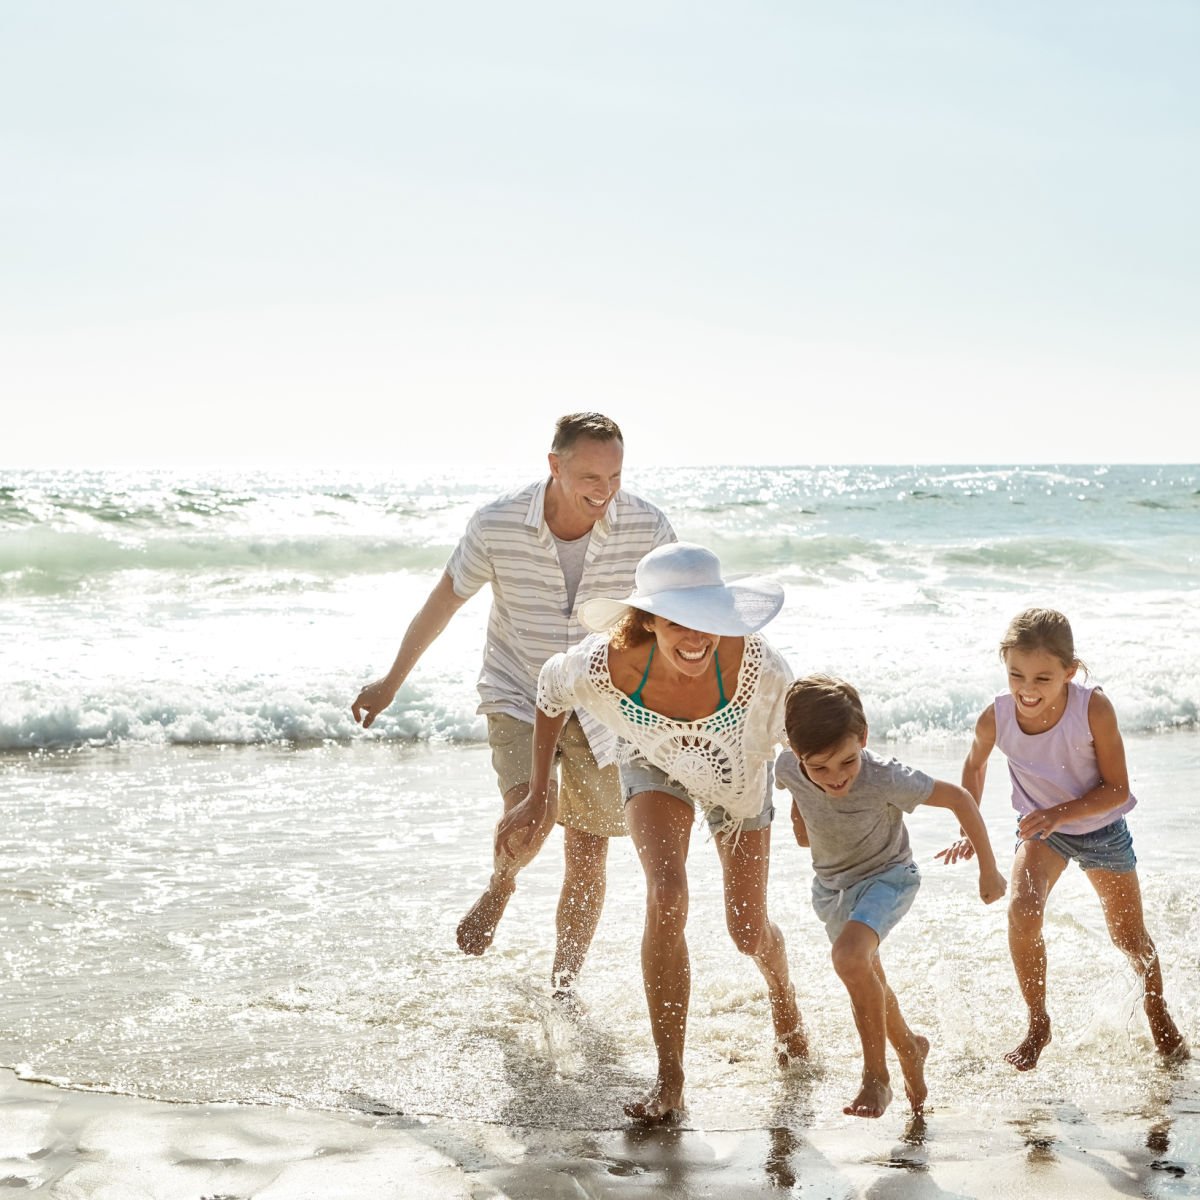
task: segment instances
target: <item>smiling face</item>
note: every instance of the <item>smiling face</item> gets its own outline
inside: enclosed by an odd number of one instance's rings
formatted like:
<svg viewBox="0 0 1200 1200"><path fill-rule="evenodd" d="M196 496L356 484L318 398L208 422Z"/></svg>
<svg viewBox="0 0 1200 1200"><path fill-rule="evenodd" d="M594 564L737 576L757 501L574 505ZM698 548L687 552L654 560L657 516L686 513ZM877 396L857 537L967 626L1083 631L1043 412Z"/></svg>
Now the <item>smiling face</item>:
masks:
<svg viewBox="0 0 1200 1200"><path fill-rule="evenodd" d="M578 438L563 454L549 454L551 482L547 495L546 516L554 532L561 537L582 536L604 515L610 502L620 487L623 461L623 444L620 439L601 440L587 436Z"/></svg>
<svg viewBox="0 0 1200 1200"><path fill-rule="evenodd" d="M1076 675L1077 665L1067 666L1055 655L1044 649L1019 649L1014 647L1005 651L1009 690L1015 699L1019 723L1023 725L1047 727L1057 721L1065 709L1068 682Z"/></svg>
<svg viewBox="0 0 1200 1200"><path fill-rule="evenodd" d="M695 678L713 671L713 656L721 639L718 635L705 633L676 624L660 616L653 616L650 629L656 640L657 652L665 663L684 676Z"/></svg>
<svg viewBox="0 0 1200 1200"><path fill-rule="evenodd" d="M799 757L807 777L826 794L834 798L845 796L850 790L862 767L862 750L866 743L866 734L849 733L831 747L819 752Z"/></svg>

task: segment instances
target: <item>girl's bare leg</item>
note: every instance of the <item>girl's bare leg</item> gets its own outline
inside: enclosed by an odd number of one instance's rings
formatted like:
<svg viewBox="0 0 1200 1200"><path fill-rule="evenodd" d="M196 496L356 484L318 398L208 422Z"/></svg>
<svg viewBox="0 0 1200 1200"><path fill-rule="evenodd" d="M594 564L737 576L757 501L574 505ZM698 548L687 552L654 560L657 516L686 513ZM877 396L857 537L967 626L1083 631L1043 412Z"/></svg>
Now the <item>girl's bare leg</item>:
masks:
<svg viewBox="0 0 1200 1200"><path fill-rule="evenodd" d="M715 839L723 870L727 928L738 950L753 958L767 985L780 1061L808 1057L809 1049L793 987L790 981L785 943L781 931L768 919L767 892L771 828L767 828L742 832L738 838L719 836Z"/></svg>
<svg viewBox="0 0 1200 1200"><path fill-rule="evenodd" d="M1114 945L1124 953L1143 982L1145 1010L1154 1042L1160 1054L1167 1058L1185 1058L1189 1056L1188 1045L1168 1012L1163 994L1163 979L1157 951L1145 927L1139 880L1135 870L1122 873L1093 869L1084 873L1099 896L1109 933Z"/></svg>
<svg viewBox="0 0 1200 1200"><path fill-rule="evenodd" d="M1028 1031L1022 1042L1005 1056L1005 1060L1021 1071L1031 1070L1036 1066L1042 1052L1051 1039L1051 1023L1046 1007L1046 978L1047 962L1042 930L1046 903L1051 890L1067 866L1067 860L1049 847L1035 840L1021 842L1015 856L1011 880L1008 916L1009 946L1020 989L1028 1009Z"/></svg>
<svg viewBox="0 0 1200 1200"><path fill-rule="evenodd" d="M643 980L658 1063L656 1083L647 1095L624 1106L627 1114L641 1120L664 1122L676 1119L684 1107L684 1080L683 1057L690 992L690 965L685 936L688 902L686 863L693 821L692 807L677 797L656 791L637 794L626 804L626 820L646 878L647 899L642 948Z"/></svg>

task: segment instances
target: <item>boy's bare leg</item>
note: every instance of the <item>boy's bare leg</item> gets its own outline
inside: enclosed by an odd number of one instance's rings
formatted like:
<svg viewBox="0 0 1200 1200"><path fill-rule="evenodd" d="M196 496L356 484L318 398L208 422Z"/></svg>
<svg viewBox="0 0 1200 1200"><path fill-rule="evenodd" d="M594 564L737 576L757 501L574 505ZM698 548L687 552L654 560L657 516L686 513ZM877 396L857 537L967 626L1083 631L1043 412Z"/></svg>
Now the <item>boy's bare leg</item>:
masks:
<svg viewBox="0 0 1200 1200"><path fill-rule="evenodd" d="M1025 1038L1003 1058L1021 1072L1036 1067L1042 1052L1051 1040L1051 1025L1046 1005L1046 953L1042 930L1046 903L1051 890L1067 866L1067 860L1052 849L1038 841L1022 841L1016 853L1011 879L1008 930L1010 952L1020 989L1028 1010L1028 1028Z"/></svg>
<svg viewBox="0 0 1200 1200"><path fill-rule="evenodd" d="M474 955L482 955L492 942L496 928L515 889L517 873L537 855L553 826L552 821L537 832L526 849L516 858L494 856L493 873L486 888L457 926L457 944L463 952ZM506 813L528 795L528 782L512 787L502 798ZM556 785L551 781L552 792Z"/></svg>
<svg viewBox="0 0 1200 1200"><path fill-rule="evenodd" d="M878 951L874 959L874 969L884 989L887 1038L895 1050L900 1063L906 1094L914 1114L922 1114L927 1096L927 1087L924 1075L924 1068L930 1046L928 1038L913 1032L904 1019L897 1000L888 983Z"/></svg>
<svg viewBox="0 0 1200 1200"><path fill-rule="evenodd" d="M684 802L665 793L649 792L636 795L626 805L626 820L647 881L646 915L641 952L643 978L658 1066L655 1084L645 1096L624 1105L625 1114L639 1120L663 1123L677 1120L684 1108L684 1078L683 1057L690 992L690 966L685 931L689 900L686 865L693 820L692 808Z"/></svg>
<svg viewBox="0 0 1200 1200"><path fill-rule="evenodd" d="M769 863L770 830L768 826L761 829L742 832L737 840L723 836L717 837L716 843L723 870L727 929L738 951L753 958L767 986L780 1066L786 1066L792 1059L806 1059L810 1052L794 990L790 980L785 942L777 926L770 921L767 910L767 890Z"/></svg>
<svg viewBox="0 0 1200 1200"><path fill-rule="evenodd" d="M1145 927L1139 881L1136 871L1122 873L1094 869L1084 872L1099 896L1110 936L1115 946L1124 953L1143 982L1144 1007L1156 1048L1165 1059L1184 1059L1191 1056L1186 1041L1168 1012L1163 994L1162 972L1156 948Z"/></svg>
<svg viewBox="0 0 1200 1200"><path fill-rule="evenodd" d="M605 899L606 885L606 864L609 842L607 838L564 825L564 877L556 914L556 950L552 970L552 984L554 995L561 998L568 996L595 934Z"/></svg>
<svg viewBox="0 0 1200 1200"><path fill-rule="evenodd" d="M857 1095L842 1111L847 1115L874 1118L882 1116L893 1097L886 1060L887 1028L885 985L875 968L879 939L874 930L860 922L852 920L847 922L832 946L833 966L848 991L863 1050L863 1066L862 1085Z"/></svg>

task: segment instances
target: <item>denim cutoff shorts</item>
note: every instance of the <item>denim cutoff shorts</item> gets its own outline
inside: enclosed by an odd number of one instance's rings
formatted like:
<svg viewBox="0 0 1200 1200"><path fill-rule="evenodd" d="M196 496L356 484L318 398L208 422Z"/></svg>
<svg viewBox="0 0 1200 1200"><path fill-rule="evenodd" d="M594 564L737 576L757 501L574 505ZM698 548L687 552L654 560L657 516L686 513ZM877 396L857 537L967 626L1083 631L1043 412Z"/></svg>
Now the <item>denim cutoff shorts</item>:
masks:
<svg viewBox="0 0 1200 1200"><path fill-rule="evenodd" d="M1084 871L1096 869L1119 873L1135 871L1137 859L1133 849L1132 840L1125 818L1121 817L1113 823L1092 832L1081 834L1064 834L1056 831L1039 840L1053 849L1068 861L1076 861ZM1018 838L1017 846L1022 845L1022 839Z"/></svg>
<svg viewBox="0 0 1200 1200"><path fill-rule="evenodd" d="M920 885L920 873L915 863L897 864L841 890L828 888L814 876L812 883L812 902L815 911L824 924L830 942L834 943L850 919L865 924L877 934L881 942L911 907Z"/></svg>
<svg viewBox="0 0 1200 1200"><path fill-rule="evenodd" d="M619 765L621 787L625 805L637 794L651 791L661 792L677 797L692 807L695 812L700 808L683 787L643 757L637 756L627 763L623 762ZM774 816L773 793L773 766L768 765L765 794L762 808L756 816L745 818L741 826L742 831L753 831L769 826ZM715 832L726 822L727 815L724 809L718 806L709 810L707 820L710 830Z"/></svg>

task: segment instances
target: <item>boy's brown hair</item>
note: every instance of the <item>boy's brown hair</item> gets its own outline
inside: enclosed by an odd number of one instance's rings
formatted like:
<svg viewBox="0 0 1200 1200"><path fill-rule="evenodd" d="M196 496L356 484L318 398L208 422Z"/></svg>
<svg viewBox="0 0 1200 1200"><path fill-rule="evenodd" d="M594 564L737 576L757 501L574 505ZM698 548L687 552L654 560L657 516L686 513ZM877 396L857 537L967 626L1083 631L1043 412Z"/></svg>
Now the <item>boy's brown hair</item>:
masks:
<svg viewBox="0 0 1200 1200"><path fill-rule="evenodd" d="M853 686L843 680L823 674L814 674L795 680L788 689L785 700L785 725L788 739L794 753L801 759L830 749L850 734L860 738L866 734L868 726L859 694Z"/></svg>

